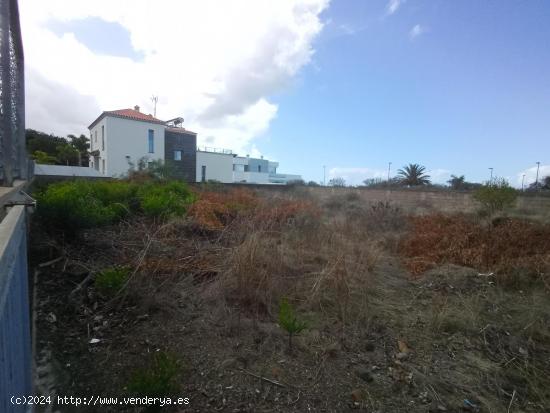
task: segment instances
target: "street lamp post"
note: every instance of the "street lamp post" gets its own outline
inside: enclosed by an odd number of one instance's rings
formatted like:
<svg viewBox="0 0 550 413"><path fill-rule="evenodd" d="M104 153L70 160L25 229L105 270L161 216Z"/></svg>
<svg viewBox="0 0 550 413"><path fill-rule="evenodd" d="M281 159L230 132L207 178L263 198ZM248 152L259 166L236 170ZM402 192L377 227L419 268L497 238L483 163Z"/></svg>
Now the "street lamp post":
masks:
<svg viewBox="0 0 550 413"><path fill-rule="evenodd" d="M538 181L539 175L540 161L539 161L535 163L537 164L536 178L535 187L537 190L538 188Z"/></svg>
<svg viewBox="0 0 550 413"><path fill-rule="evenodd" d="M490 184L492 184L493 178L493 170L494 168L492 167L487 168L490 170Z"/></svg>
<svg viewBox="0 0 550 413"><path fill-rule="evenodd" d="M524 192L524 182L525 174L523 174L522 177L522 184L521 189L522 187L522 192Z"/></svg>
<svg viewBox="0 0 550 413"><path fill-rule="evenodd" d="M387 178L388 184L389 186L390 180L390 176L391 166L392 162L389 162L388 167L388 174Z"/></svg>

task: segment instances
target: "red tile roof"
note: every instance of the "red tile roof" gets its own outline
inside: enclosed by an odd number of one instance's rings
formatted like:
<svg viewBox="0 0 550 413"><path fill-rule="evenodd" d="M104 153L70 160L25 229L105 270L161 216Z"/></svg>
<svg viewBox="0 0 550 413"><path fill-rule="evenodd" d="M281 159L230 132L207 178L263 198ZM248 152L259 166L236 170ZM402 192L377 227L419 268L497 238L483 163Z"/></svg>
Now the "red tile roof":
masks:
<svg viewBox="0 0 550 413"><path fill-rule="evenodd" d="M111 116L129 119L148 122L160 124L165 124L165 122L154 117L150 114L145 114L133 109L119 109L121 110L105 111L89 126L89 129L93 128L93 126L99 122L103 117L107 116Z"/></svg>
<svg viewBox="0 0 550 413"><path fill-rule="evenodd" d="M107 111L108 115L109 114L117 115L123 117L139 120L158 122L164 122L154 117L150 114L145 114L133 109L119 109L121 110Z"/></svg>

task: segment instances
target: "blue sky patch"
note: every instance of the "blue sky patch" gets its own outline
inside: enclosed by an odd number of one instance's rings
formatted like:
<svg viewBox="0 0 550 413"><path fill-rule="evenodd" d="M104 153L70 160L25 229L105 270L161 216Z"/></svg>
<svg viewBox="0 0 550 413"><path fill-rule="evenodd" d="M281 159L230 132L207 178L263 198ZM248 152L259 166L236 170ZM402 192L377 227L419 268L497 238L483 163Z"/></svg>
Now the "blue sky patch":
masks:
<svg viewBox="0 0 550 413"><path fill-rule="evenodd" d="M76 38L93 52L97 54L130 58L135 61L140 61L144 57L143 53L134 50L132 46L129 33L124 27L117 23L108 22L99 18L89 18L69 21L65 22L57 21L53 21L49 24L49 28L58 35L62 35L66 33L73 33Z"/></svg>

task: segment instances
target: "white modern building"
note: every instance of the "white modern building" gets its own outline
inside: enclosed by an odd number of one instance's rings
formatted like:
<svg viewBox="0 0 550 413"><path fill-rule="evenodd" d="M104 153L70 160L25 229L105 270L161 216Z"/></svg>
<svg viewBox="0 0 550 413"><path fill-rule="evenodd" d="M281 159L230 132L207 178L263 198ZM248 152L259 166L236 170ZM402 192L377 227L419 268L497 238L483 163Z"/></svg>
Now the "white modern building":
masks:
<svg viewBox="0 0 550 413"><path fill-rule="evenodd" d="M196 142L197 134L181 127L182 118L176 118L170 121L162 121L149 114L141 113L138 105L131 109L124 109L104 112L89 126L90 134L90 167L103 176L121 177L127 174L130 167L141 161L149 162L160 159L171 166L176 177L191 182L200 182L215 181L225 183L282 184L301 179L299 175L277 174L278 163L266 159L238 156L228 149L204 148L197 148Z"/></svg>
<svg viewBox="0 0 550 413"><path fill-rule="evenodd" d="M234 155L228 150L221 150L214 148L197 148L196 157L196 182L200 182L215 181L225 183L233 183L233 161Z"/></svg>

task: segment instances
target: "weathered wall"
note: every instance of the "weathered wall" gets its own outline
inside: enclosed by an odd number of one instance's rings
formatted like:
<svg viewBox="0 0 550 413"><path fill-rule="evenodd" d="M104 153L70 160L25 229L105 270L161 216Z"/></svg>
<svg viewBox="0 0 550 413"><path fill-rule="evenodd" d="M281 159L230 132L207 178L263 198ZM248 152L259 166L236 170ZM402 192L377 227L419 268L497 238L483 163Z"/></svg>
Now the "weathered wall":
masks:
<svg viewBox="0 0 550 413"><path fill-rule="evenodd" d="M248 187L257 191L275 196L279 194L295 194L299 196L309 196L321 203L335 196L344 198L351 193L355 193L366 202L372 203L389 201L400 206L404 209L411 212L424 213L439 211L449 213L473 213L481 206L472 198L472 192L438 191L402 190L389 190L358 188L308 187L295 186L232 184L232 186ZM525 215L537 215L544 216L550 219L550 197L542 196L519 196L513 211Z"/></svg>

